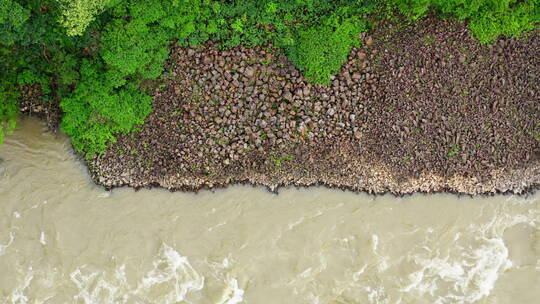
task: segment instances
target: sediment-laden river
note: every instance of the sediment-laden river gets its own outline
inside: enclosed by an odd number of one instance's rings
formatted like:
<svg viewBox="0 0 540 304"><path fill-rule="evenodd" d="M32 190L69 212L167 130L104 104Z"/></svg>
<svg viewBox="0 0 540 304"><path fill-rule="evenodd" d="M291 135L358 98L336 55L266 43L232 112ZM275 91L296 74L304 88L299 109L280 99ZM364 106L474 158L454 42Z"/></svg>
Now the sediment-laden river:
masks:
<svg viewBox="0 0 540 304"><path fill-rule="evenodd" d="M0 148L0 303L206 303L225 304L248 303L257 304L273 303L537 303L540 294L540 195L479 197L474 198L449 195L418 195L402 198L366 195L320 188L281 190L278 196L259 188L239 186L213 192L205 191L196 194L149 190L118 189L108 193L92 183L83 164L73 155L66 137L49 134L42 125L33 120L25 120Z"/></svg>

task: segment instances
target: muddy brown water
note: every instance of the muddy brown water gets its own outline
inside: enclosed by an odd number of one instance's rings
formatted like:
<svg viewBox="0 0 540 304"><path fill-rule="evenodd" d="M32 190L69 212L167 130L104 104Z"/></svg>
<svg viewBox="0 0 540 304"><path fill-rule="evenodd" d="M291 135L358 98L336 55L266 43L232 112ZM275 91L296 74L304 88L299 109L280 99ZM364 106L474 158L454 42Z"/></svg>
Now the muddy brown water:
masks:
<svg viewBox="0 0 540 304"><path fill-rule="evenodd" d="M447 194L417 195L401 198L390 196L371 196L323 188L283 189L278 196L260 188L236 186L214 192L174 193L157 189L147 190L117 189L109 193L92 183L84 166L73 154L66 137L49 134L41 123L28 119L21 122L16 132L8 137L0 149L0 303L209 303L214 304L265 303L537 303L540 296L540 197L538 193L529 196L459 197Z"/></svg>

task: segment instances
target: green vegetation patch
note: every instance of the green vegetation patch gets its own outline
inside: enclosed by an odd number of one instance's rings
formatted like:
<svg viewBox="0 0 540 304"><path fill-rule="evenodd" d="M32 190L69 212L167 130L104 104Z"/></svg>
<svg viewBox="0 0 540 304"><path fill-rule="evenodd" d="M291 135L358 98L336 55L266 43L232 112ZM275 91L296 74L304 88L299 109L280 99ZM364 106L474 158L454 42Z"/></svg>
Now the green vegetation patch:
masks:
<svg viewBox="0 0 540 304"><path fill-rule="evenodd" d="M294 64L302 70L309 82L328 85L330 82L330 77L338 72L343 64L346 60L350 51L353 46L359 46L358 34L365 29L364 24L355 18L352 18L336 24L326 24L310 28L300 31L297 39L294 45L289 49L289 56Z"/></svg>
<svg viewBox="0 0 540 304"><path fill-rule="evenodd" d="M281 49L304 74L310 83L329 84L331 77L339 71L351 48L358 45L358 33L367 29L366 16L398 12L411 20L423 17L430 10L468 22L473 33L482 42L489 42L501 35L514 36L534 28L540 19L540 0L313 0L47 0L37 1L15 0L0 0L0 128L0 142L5 134L14 128L20 89L26 85L39 85L43 93L42 102L58 102L64 113L61 124L62 130L70 136L76 150L89 157L104 151L108 144L115 141L115 135L128 133L144 122L145 117L151 112L151 98L143 88L142 83L157 79L163 71L163 64L169 53L168 45L173 41L184 46L196 46L210 40L219 42L221 48L270 44Z"/></svg>
<svg viewBox="0 0 540 304"><path fill-rule="evenodd" d="M380 3L386 3L387 8L395 9L408 18L414 20L425 16L430 10L438 13L444 16L456 17L460 20L469 22L469 26L473 34L480 42L485 43L492 42L500 36L512 37L516 37L523 32L532 30L540 21L540 0L477 0L473 1L467 0L379 0Z"/></svg>

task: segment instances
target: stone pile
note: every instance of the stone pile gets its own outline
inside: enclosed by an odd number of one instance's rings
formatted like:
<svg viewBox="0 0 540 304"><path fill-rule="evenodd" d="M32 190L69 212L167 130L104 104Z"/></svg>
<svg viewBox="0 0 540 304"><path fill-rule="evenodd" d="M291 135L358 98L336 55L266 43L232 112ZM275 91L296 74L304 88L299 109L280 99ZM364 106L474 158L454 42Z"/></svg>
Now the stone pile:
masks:
<svg viewBox="0 0 540 304"><path fill-rule="evenodd" d="M328 86L308 84L302 74L278 50L268 47L221 49L215 44L196 49L175 47L171 53L164 78L168 86L155 91L154 110L139 134L120 137L118 143L90 164L95 179L107 187L129 185L137 187L159 185L167 188L192 190L238 182L247 182L269 186L325 184L332 186L374 192L410 193L416 191L450 191L478 193L527 189L539 182L540 145L533 135L540 132L540 67L539 56L530 56L540 49L540 37L536 34L527 38L502 40L491 46L482 46L472 39L464 26L446 21L429 19L413 28L396 29L393 24L384 24L368 36L362 34L363 46L352 50L347 61Z"/></svg>

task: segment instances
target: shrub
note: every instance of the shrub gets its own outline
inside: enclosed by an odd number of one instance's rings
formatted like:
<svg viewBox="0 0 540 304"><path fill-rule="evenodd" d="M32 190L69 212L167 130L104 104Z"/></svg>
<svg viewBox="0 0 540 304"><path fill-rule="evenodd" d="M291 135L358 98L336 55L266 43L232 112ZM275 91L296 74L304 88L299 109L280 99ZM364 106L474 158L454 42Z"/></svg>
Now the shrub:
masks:
<svg viewBox="0 0 540 304"><path fill-rule="evenodd" d="M401 13L412 20L425 16L426 12L430 9L448 16L452 16L456 17L460 20L469 22L469 26L474 36L482 43L488 43L493 41L500 36L515 37L525 31L532 30L540 20L540 0L478 0L474 1L464 0L383 0L382 3L392 5Z"/></svg>
<svg viewBox="0 0 540 304"><path fill-rule="evenodd" d="M168 55L167 42L167 36L161 28L139 23L135 21L125 22L120 21L108 25L105 30L101 42L101 56L110 69L115 70L121 77L135 74L139 74L142 78L155 79L160 75L163 69L162 65Z"/></svg>
<svg viewBox="0 0 540 304"><path fill-rule="evenodd" d="M358 34L364 28L362 23L355 19L350 20L346 20L342 23L335 26L327 24L300 31L299 35L294 45L289 48L289 55L291 59L304 73L308 81L320 84L330 84L330 77L339 71L342 65L346 60L352 46L359 46Z"/></svg>
<svg viewBox="0 0 540 304"><path fill-rule="evenodd" d="M9 134L14 128L18 110L16 101L19 96L18 91L13 89L13 86L8 86L3 83L0 87L0 144L2 143L4 138L5 134Z"/></svg>
<svg viewBox="0 0 540 304"><path fill-rule="evenodd" d="M64 115L61 126L64 131L71 136L72 142L74 147L89 157L106 149L109 142L114 142L116 132L125 134L131 131L133 127L144 122L144 118L151 112L151 97L139 90L132 83L117 89L114 82L109 80L106 73L100 73L95 62L85 60L81 68L82 79L78 84L72 95L63 99L61 105Z"/></svg>
<svg viewBox="0 0 540 304"><path fill-rule="evenodd" d="M470 15L466 14L458 17L461 19L470 19L470 28L474 35L483 43L488 43L493 41L500 36L513 37L519 36L522 32L532 30L536 23L540 22L540 1L535 0L523 1L506 0L506 1L496 0L486 1L477 11L473 9L470 10Z"/></svg>
<svg viewBox="0 0 540 304"><path fill-rule="evenodd" d="M30 12L22 6L17 2L12 0L0 0L0 37L2 37L2 41L0 43L4 45L11 45L15 43L20 37L23 31L23 27L25 23L30 16Z"/></svg>

